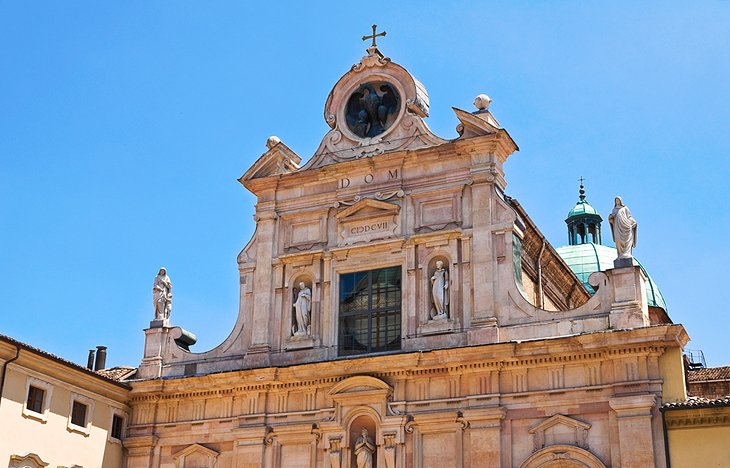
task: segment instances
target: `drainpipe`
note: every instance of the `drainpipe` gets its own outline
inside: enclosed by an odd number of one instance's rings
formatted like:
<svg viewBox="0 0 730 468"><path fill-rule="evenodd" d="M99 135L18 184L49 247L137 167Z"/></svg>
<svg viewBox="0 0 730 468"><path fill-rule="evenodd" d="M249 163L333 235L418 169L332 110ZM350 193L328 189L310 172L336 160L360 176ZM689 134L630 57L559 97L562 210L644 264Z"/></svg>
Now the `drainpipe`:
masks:
<svg viewBox="0 0 730 468"><path fill-rule="evenodd" d="M7 366L18 359L20 354L20 346L14 345L16 349L16 356L11 359L7 361L3 364L2 371L2 377L0 381L0 403L2 402L2 398L6 377L7 370Z"/></svg>
<svg viewBox="0 0 730 468"><path fill-rule="evenodd" d="M665 413L663 409L659 409L662 417L662 422L663 436L665 449L665 453L666 467L671 468L670 448L669 445L668 432L666 422Z"/></svg>
<svg viewBox="0 0 730 468"><path fill-rule="evenodd" d="M542 241L542 245L539 253L537 259L538 281L538 296L537 301L538 303L537 308L543 308L544 303L544 299L542 279L542 268L541 257L545 249L546 245L546 241L543 237Z"/></svg>

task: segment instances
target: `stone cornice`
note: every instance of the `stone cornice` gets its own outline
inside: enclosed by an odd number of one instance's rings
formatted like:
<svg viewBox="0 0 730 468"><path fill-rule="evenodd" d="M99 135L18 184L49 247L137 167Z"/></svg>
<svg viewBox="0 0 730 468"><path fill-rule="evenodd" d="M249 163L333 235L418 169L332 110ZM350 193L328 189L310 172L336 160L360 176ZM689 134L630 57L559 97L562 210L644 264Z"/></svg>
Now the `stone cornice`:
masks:
<svg viewBox="0 0 730 468"><path fill-rule="evenodd" d="M168 399L206 397L259 391L264 392L286 391L299 388L329 386L355 374L369 374L384 379L405 378L412 376L461 374L493 370L524 369L537 366L574 364L603 361L624 356L639 355L661 355L665 346L675 346L676 338L685 332L681 325L664 325L624 331L606 332L518 343L505 343L419 352L401 353L298 365L284 368L268 368L234 371L197 377L189 377L173 379L158 379L132 382L132 398L134 402L153 401L159 398ZM322 376L316 379L301 377L313 375Z"/></svg>
<svg viewBox="0 0 730 468"><path fill-rule="evenodd" d="M718 408L672 408L671 411L664 410L665 421L668 429L677 429L716 426L730 426L730 407L720 407Z"/></svg>

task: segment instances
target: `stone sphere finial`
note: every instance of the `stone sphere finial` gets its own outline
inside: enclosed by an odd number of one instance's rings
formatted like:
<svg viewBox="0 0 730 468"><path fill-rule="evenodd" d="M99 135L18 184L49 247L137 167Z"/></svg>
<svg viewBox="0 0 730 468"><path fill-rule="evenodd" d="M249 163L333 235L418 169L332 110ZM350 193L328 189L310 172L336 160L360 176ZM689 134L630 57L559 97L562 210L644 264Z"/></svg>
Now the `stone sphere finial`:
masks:
<svg viewBox="0 0 730 468"><path fill-rule="evenodd" d="M266 146L270 149L274 147L276 145L281 142L280 138L279 138L276 136L270 136L267 140L266 142Z"/></svg>
<svg viewBox="0 0 730 468"><path fill-rule="evenodd" d="M492 101L492 100L488 95L484 94L480 94L474 99L474 104L479 111L483 111L487 110Z"/></svg>

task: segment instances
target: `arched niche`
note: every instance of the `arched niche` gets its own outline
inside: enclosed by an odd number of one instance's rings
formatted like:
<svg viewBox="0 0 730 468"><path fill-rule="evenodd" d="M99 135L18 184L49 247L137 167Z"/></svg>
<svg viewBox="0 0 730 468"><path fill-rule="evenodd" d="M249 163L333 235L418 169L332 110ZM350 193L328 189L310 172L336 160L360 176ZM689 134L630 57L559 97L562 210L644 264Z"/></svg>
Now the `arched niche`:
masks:
<svg viewBox="0 0 730 468"><path fill-rule="evenodd" d="M310 338L314 337L319 323L317 319L315 304L316 284L314 280L314 275L307 271L302 272L296 272L289 277L286 285L285 316L283 322L283 333L286 340ZM302 334L298 333L295 302L296 303L300 290L300 283L304 283L306 288L310 290L311 298L308 329L306 333Z"/></svg>
<svg viewBox="0 0 730 468"><path fill-rule="evenodd" d="M534 453L520 465L520 468L606 468L599 458L588 451L575 446L563 445L553 445L540 450Z"/></svg>
<svg viewBox="0 0 730 468"><path fill-rule="evenodd" d="M442 262L446 272L447 286L444 292L445 304L444 306L448 320L454 320L454 311L458 309L454 307L455 291L453 287L453 271L451 258L447 252L441 250L437 250L429 255L426 259L426 266L423 279L424 289L424 308L425 314L422 314L421 321L426 322L437 317L436 307L434 301L434 293L433 288L434 284L432 280L438 269L437 262Z"/></svg>
<svg viewBox="0 0 730 468"><path fill-rule="evenodd" d="M378 467L377 454L376 435L378 432L378 426L372 414L364 413L360 413L350 421L347 432L347 440L350 451L350 466L354 468L358 467L358 445L363 438L367 437L367 445L360 448L359 450L368 451L370 458L372 467ZM364 434L363 435L363 431L368 431Z"/></svg>

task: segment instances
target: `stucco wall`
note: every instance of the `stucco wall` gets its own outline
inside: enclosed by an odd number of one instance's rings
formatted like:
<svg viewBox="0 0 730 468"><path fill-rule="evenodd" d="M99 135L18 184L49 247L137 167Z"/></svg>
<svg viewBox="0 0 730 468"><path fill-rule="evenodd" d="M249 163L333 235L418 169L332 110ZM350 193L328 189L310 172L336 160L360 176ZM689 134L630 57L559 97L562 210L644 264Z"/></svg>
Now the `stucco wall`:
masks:
<svg viewBox="0 0 730 468"><path fill-rule="evenodd" d="M668 434L669 438L671 468L694 468L701 467L705 468L724 467L730 466L730 429L730 425L723 426L711 426L681 429L671 429Z"/></svg>
<svg viewBox="0 0 730 468"><path fill-rule="evenodd" d="M86 467L118 468L122 466L122 448L119 441L110 441L108 437L112 422L113 406L120 410L125 406L121 403L116 402L78 386L74 386L43 374L25 369L11 363L8 367L0 410L0 466L7 466L12 455L23 456L33 452L54 468L58 466L69 467L75 465ZM28 376L36 378L50 385L50 402L45 420L24 414L23 409L26 398ZM73 393L92 400L91 423L88 435L68 429L68 423Z"/></svg>

